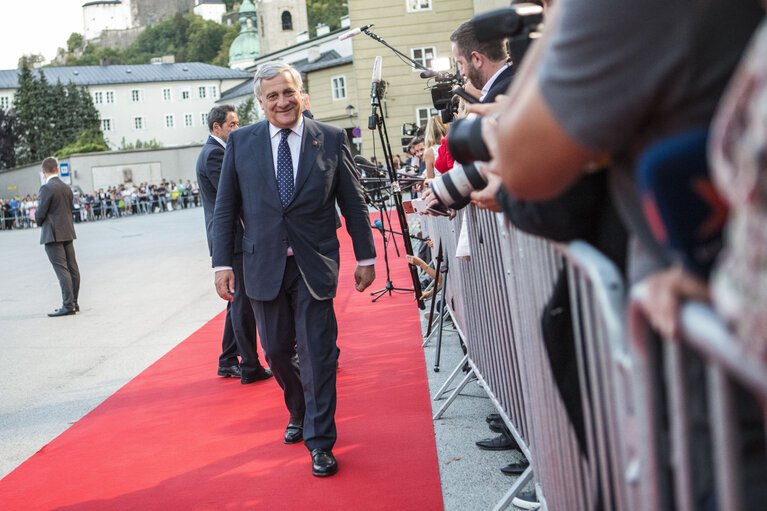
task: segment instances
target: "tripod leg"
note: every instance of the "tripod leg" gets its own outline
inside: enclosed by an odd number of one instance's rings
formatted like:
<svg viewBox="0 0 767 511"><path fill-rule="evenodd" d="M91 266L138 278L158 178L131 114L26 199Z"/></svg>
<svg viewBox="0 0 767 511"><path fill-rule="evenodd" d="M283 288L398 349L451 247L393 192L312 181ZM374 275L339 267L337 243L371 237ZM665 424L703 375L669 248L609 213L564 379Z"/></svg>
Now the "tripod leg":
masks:
<svg viewBox="0 0 767 511"><path fill-rule="evenodd" d="M439 277L441 269L442 257L443 259L441 240L440 243L436 260L436 272L437 278L435 284L435 295L436 295L436 290L438 289ZM436 296L433 296L432 297L430 308L429 319L429 323L426 334L426 338L430 336L433 323L435 305L436 303Z"/></svg>
<svg viewBox="0 0 767 511"><path fill-rule="evenodd" d="M441 353L442 337L444 324L445 308L445 296L448 280L447 266L445 266L444 273L442 294L441 295L441 304L439 326L438 336L435 359L434 372L439 372L439 368ZM440 278L438 274L436 278Z"/></svg>

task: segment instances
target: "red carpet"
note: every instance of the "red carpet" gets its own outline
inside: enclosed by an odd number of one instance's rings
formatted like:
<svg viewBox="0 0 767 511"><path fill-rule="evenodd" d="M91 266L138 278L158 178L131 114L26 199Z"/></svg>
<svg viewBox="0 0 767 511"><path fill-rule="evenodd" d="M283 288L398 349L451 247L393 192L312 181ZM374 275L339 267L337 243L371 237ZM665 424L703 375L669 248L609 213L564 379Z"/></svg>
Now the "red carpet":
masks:
<svg viewBox="0 0 767 511"><path fill-rule="evenodd" d="M321 480L310 475L310 456L302 444L287 446L281 440L288 417L279 387L274 380L243 386L238 380L215 377L224 314L216 317L0 481L0 510L235 510L252 509L293 510L443 509L418 314L411 295L393 295L371 305L369 293L359 294L352 288L354 259L346 230L340 229L342 266L339 290L335 305L339 323L340 369L338 376L337 442L334 452L341 468L336 476ZM394 284L407 288L410 278L403 258L396 259L390 245ZM385 271L379 233L373 232L380 247L374 290L385 286Z"/></svg>

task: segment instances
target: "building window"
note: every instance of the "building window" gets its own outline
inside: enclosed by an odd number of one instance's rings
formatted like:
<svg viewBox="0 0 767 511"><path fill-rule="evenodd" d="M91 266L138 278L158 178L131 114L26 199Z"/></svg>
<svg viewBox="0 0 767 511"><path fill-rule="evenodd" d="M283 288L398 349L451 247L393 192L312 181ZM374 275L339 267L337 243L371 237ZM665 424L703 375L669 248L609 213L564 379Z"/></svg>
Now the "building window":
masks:
<svg viewBox="0 0 767 511"><path fill-rule="evenodd" d="M288 11L283 11L282 16L281 14L282 24L282 30L285 31L289 31L293 30L292 17L291 13Z"/></svg>
<svg viewBox="0 0 767 511"><path fill-rule="evenodd" d="M433 115L439 115L439 111L432 107L421 107L416 109L416 123L420 126L425 126L429 118Z"/></svg>
<svg viewBox="0 0 767 511"><path fill-rule="evenodd" d="M134 89L132 90L131 91L131 101L135 103L135 102L139 102L142 100L142 96L141 92L143 92L139 89Z"/></svg>
<svg viewBox="0 0 767 511"><path fill-rule="evenodd" d="M10 97L8 96L0 96L0 109L4 110L8 110L10 106Z"/></svg>
<svg viewBox="0 0 767 511"><path fill-rule="evenodd" d="M188 113L184 115L184 119L185 127L192 127L193 125L193 115L189 113Z"/></svg>
<svg viewBox="0 0 767 511"><path fill-rule="evenodd" d="M105 132L111 132L113 129L113 124L112 119L103 119L101 120L102 126L102 131Z"/></svg>
<svg viewBox="0 0 767 511"><path fill-rule="evenodd" d="M202 99L206 98L206 88L205 86L202 86L198 87L198 96L201 100Z"/></svg>
<svg viewBox="0 0 767 511"><path fill-rule="evenodd" d="M339 76L331 78L332 96L333 100L341 100L347 98L345 76Z"/></svg>
<svg viewBox="0 0 767 511"><path fill-rule="evenodd" d="M409 12L427 11L432 9L432 4L431 0L406 0L407 10Z"/></svg>
<svg viewBox="0 0 767 511"><path fill-rule="evenodd" d="M142 130L145 128L145 124L144 119L142 116L138 116L133 118L133 125L135 130Z"/></svg>
<svg viewBox="0 0 767 511"><path fill-rule="evenodd" d="M201 114L201 122L202 126L207 126L208 122L208 113L206 112L202 113Z"/></svg>
<svg viewBox="0 0 767 511"><path fill-rule="evenodd" d="M94 104L102 104L103 102L103 92L94 92L93 97Z"/></svg>
<svg viewBox="0 0 767 511"><path fill-rule="evenodd" d="M166 115L165 116L165 127L168 128L173 128L175 124L174 114L168 114Z"/></svg>
<svg viewBox="0 0 767 511"><path fill-rule="evenodd" d="M191 93L190 89L182 89L181 94L181 98L182 100L186 100L190 99L191 95Z"/></svg>
<svg viewBox="0 0 767 511"><path fill-rule="evenodd" d="M166 101L171 101L172 98L171 93L171 89L169 88L163 88L162 95L163 93L163 100Z"/></svg>
<svg viewBox="0 0 767 511"><path fill-rule="evenodd" d="M210 86L210 97L214 99L217 98L217 87L215 86Z"/></svg>
<svg viewBox="0 0 767 511"><path fill-rule="evenodd" d="M105 102L108 104L113 104L115 101L114 92L112 91L106 91L105 94Z"/></svg>
<svg viewBox="0 0 767 511"><path fill-rule="evenodd" d="M436 51L435 47L421 47L419 48L411 48L411 56L413 60L414 60L426 68L430 68L432 60L436 57ZM413 66L412 71L419 71L421 70Z"/></svg>

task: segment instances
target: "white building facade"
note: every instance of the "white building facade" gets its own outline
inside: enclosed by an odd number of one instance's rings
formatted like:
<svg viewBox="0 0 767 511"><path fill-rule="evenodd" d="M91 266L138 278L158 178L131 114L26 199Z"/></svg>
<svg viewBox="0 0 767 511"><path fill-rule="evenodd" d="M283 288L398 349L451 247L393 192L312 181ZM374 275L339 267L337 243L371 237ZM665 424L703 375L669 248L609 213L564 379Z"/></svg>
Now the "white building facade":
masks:
<svg viewBox="0 0 767 511"><path fill-rule="evenodd" d="M208 132L207 115L221 95L221 91L229 89L249 78L251 73L199 63L178 63L176 64L101 66L82 66L38 69L33 72L44 72L49 83L54 83L58 80L65 84L71 81L88 90L100 115L102 131L112 149L119 149L123 143L135 144L137 140L144 142L155 140L165 147L195 144L204 141ZM17 87L17 70L0 71L0 108L6 110L11 108Z"/></svg>

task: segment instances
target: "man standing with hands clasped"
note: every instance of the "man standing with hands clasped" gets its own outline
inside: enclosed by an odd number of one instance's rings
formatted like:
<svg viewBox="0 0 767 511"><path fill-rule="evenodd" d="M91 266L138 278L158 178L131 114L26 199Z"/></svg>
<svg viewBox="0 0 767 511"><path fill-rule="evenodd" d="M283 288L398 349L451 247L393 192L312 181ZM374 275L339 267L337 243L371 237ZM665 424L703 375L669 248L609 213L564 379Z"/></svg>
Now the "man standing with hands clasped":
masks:
<svg viewBox="0 0 767 511"><path fill-rule="evenodd" d="M230 226L241 210L244 224L243 257L245 290L252 303L266 359L283 391L290 417L284 439L286 445L303 441L312 455L312 474L321 477L336 474L338 466L332 452L336 439L335 415L336 397L337 325L333 307L338 282L339 244L336 234L336 201L345 219L358 263L354 276L356 289L361 292L374 281L375 252L368 212L356 174L344 131L302 116L301 76L294 67L274 61L260 66L254 78L254 92L265 113L266 120L230 133L224 158L215 208L213 260L217 293L227 300L236 291L234 274L231 270L234 238Z"/></svg>
<svg viewBox="0 0 767 511"><path fill-rule="evenodd" d="M45 245L46 252L59 281L62 293L62 307L47 315L52 317L72 315L79 311L78 298L80 282L79 268L75 256L73 241L76 237L72 213L73 193L68 185L59 179L57 160L49 156L42 163L42 171L45 181L38 193L38 207L35 214L35 221L41 228L40 243Z"/></svg>

